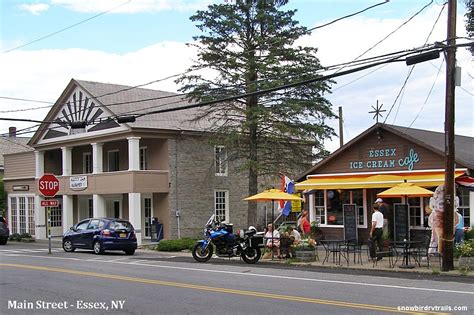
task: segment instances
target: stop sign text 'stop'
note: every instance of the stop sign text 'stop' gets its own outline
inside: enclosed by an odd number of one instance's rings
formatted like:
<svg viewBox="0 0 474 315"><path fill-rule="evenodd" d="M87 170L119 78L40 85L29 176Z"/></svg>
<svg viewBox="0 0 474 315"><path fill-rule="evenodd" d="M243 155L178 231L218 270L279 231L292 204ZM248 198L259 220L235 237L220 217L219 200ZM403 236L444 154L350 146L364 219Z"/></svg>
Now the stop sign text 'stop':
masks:
<svg viewBox="0 0 474 315"><path fill-rule="evenodd" d="M59 181L54 174L44 174L39 180L38 184L38 188L41 194L46 197L54 197L57 193L59 190Z"/></svg>

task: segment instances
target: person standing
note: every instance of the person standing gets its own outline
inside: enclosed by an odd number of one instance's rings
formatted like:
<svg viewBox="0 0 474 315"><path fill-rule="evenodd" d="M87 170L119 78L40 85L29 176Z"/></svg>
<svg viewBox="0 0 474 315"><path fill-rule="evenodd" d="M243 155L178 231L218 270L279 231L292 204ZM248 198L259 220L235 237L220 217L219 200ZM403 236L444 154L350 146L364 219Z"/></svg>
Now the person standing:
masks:
<svg viewBox="0 0 474 315"><path fill-rule="evenodd" d="M375 202L377 205L378 203L380 213L383 215L384 219L383 227L383 231L387 231L388 234L388 213L388 208L387 204L384 203L382 198L377 198Z"/></svg>
<svg viewBox="0 0 474 315"><path fill-rule="evenodd" d="M374 204L373 206L372 223L369 235L369 246L370 256L372 260L377 259L377 261L382 259L381 255L376 255L376 246L378 246L378 250L382 252L383 246L383 239L382 241L383 227L384 219L383 215L379 210L379 204Z"/></svg>
<svg viewBox="0 0 474 315"><path fill-rule="evenodd" d="M300 226L299 227L301 231L306 237L309 236L310 232L310 224L308 216L308 211L306 210L304 210L302 214L301 218L299 222Z"/></svg>
<svg viewBox="0 0 474 315"><path fill-rule="evenodd" d="M455 222L456 222L455 229L455 245L461 244L464 240L464 223L463 216L459 213L459 209L456 213L457 218Z"/></svg>

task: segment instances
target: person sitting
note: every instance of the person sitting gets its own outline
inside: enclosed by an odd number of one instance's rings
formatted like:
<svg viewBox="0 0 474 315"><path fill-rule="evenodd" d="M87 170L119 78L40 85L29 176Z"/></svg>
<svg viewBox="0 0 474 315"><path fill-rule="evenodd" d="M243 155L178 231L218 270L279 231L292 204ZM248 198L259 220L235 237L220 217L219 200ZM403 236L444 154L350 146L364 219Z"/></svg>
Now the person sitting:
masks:
<svg viewBox="0 0 474 315"><path fill-rule="evenodd" d="M276 253L278 258L281 258L280 251L280 235L278 231L273 229L273 224L269 223L267 227L267 231L264 237L266 240L266 248L268 248L274 252L275 253Z"/></svg>
<svg viewBox="0 0 474 315"><path fill-rule="evenodd" d="M288 232L287 232L291 241L291 256L294 257L295 257L294 248L295 245L299 245L301 242L301 236L299 232L297 230L290 226L288 229ZM286 257L289 258L290 254Z"/></svg>

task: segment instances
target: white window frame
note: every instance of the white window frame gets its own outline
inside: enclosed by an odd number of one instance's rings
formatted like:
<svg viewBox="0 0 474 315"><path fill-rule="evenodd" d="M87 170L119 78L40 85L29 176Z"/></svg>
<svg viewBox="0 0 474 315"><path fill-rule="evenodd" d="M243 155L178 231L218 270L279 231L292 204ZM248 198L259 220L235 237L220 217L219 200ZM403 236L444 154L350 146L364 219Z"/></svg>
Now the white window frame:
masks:
<svg viewBox="0 0 474 315"><path fill-rule="evenodd" d="M144 196L142 201L143 203L143 208L144 228L144 238L149 239L151 239L151 224L150 220L153 216L153 199L151 195L148 195ZM149 216L147 221L147 213L146 215L147 209L147 201L145 200L149 200L150 204L149 205Z"/></svg>
<svg viewBox="0 0 474 315"><path fill-rule="evenodd" d="M83 155L83 174L91 174L93 171L93 167L92 152L84 152Z"/></svg>
<svg viewBox="0 0 474 315"><path fill-rule="evenodd" d="M147 159L148 154L147 153L148 151L146 146L144 146L139 148L139 169L142 170L148 170L148 157Z"/></svg>
<svg viewBox="0 0 474 315"><path fill-rule="evenodd" d="M424 207L425 205L423 201L423 197L409 197L407 198L409 199L404 198L405 205L406 204L408 204L408 212L410 229L412 229L417 230L415 229L423 230L425 229L424 224ZM412 215L415 209L418 212L416 216L420 218L420 225L412 225L411 223L412 219ZM407 201L412 198L417 198L419 201L419 205L413 206Z"/></svg>
<svg viewBox="0 0 474 315"><path fill-rule="evenodd" d="M115 149L113 150L111 150L107 151L107 170L108 172L112 172L119 171L120 169L120 155L119 150ZM117 170L111 170L111 162L110 155L113 153L117 153Z"/></svg>
<svg viewBox="0 0 474 315"><path fill-rule="evenodd" d="M214 158L215 176L227 176L228 174L227 151L226 153L225 146L220 145L216 145L215 147L214 145Z"/></svg>
<svg viewBox="0 0 474 315"><path fill-rule="evenodd" d="M35 227L35 215L36 209L34 199L36 195L32 194L9 194L8 197L8 209L10 210L8 213L8 221L10 232L10 234L16 233L20 233L20 207L19 198L24 198L25 204L24 214L25 218L25 232L30 234L32 236L36 236L34 231ZM15 207L13 207L12 200L14 200ZM31 203L31 197L33 200Z"/></svg>
<svg viewBox="0 0 474 315"><path fill-rule="evenodd" d="M222 222L230 222L229 203L229 190L214 190L214 211L215 215L221 217L219 212L225 211L224 212L224 216L225 220ZM216 195L219 193L223 193L224 195L224 202L219 202L218 204L217 200L218 196ZM220 208L221 205L223 205L225 209Z"/></svg>

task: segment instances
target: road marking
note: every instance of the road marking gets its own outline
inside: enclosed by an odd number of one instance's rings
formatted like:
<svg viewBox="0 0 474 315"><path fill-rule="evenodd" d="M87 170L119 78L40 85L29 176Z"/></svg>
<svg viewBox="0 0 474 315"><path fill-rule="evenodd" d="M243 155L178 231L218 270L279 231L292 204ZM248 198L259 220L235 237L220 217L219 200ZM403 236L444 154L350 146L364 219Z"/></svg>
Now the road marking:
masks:
<svg viewBox="0 0 474 315"><path fill-rule="evenodd" d="M132 262L115 261L111 260L112 261L103 260L106 262L118 264L136 265L148 267L167 269L181 270L202 272L226 274L255 277L270 278L289 280L299 281L316 282L348 285L385 288L394 289L408 290L421 291L436 292L457 294L474 295L474 290L470 291L451 290L443 289L428 288L408 286L403 286L383 284L344 281L338 280L331 280L307 278L296 277L276 275L269 275L246 272L240 272L204 269L196 268L159 265L153 264L143 263L140 260ZM49 258L81 260L82 259L61 257L43 256L28 255L17 255L19 256L26 257ZM98 261L93 259L87 260L82 260L83 261Z"/></svg>
<svg viewBox="0 0 474 315"><path fill-rule="evenodd" d="M0 263L0 266L15 268L61 273L69 274L114 280L148 284L166 286L212 292L232 294L246 296L289 301L296 302L301 302L351 308L390 312L412 314L416 313L405 311L399 311L397 308L388 306L363 304L357 303L303 297L297 296L283 295L254 291L230 289L226 288L197 285L186 283L174 282L150 279L125 276L82 271L70 269L44 267L40 266L17 264L12 264ZM415 314L433 314L435 313L423 312L418 312Z"/></svg>
<svg viewBox="0 0 474 315"><path fill-rule="evenodd" d="M0 249L0 253L9 253L7 252L14 253L35 253L48 252L48 249L10 249L6 250L2 249L1 251ZM60 252L63 250L59 249L53 249L50 251L55 252Z"/></svg>

